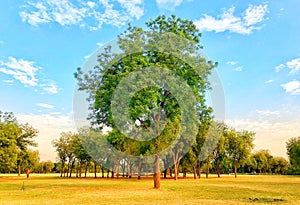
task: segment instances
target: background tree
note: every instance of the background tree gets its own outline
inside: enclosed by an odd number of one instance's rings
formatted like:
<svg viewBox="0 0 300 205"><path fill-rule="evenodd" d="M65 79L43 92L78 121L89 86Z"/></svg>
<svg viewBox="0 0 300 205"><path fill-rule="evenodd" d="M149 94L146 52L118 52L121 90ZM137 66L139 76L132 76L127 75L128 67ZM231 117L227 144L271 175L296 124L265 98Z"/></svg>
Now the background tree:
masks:
<svg viewBox="0 0 300 205"><path fill-rule="evenodd" d="M9 172L16 167L17 167L19 177L21 173L21 164L26 164L24 165L30 164L31 159L26 159L26 157L31 157L33 151L29 150L29 148L38 145L34 141L34 139L37 135L38 131L29 125L27 124L22 124L18 123L16 118L13 113L9 112L4 113L0 111L0 168L1 172Z"/></svg>
<svg viewBox="0 0 300 205"><path fill-rule="evenodd" d="M292 171L296 174L300 174L300 137L296 137L294 138L290 138L286 144L287 152L292 169Z"/></svg>
<svg viewBox="0 0 300 205"><path fill-rule="evenodd" d="M253 147L254 133L246 131L241 131L237 132L235 129L231 129L226 132L226 136L228 139L228 155L231 160L233 166L235 177L237 177L237 168L238 168L246 163L248 158L250 157L251 151Z"/></svg>
<svg viewBox="0 0 300 205"><path fill-rule="evenodd" d="M19 155L20 162L19 166L21 167L21 171L25 173L26 173L27 178L29 178L29 174L38 168L39 164L39 152L37 151L27 150L23 152L22 151L20 157Z"/></svg>

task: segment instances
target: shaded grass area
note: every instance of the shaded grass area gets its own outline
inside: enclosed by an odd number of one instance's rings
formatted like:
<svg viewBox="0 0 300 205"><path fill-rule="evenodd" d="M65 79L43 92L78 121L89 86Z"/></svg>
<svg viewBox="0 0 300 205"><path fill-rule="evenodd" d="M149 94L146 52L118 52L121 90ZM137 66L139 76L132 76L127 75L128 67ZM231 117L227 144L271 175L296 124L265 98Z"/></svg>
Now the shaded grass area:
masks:
<svg viewBox="0 0 300 205"><path fill-rule="evenodd" d="M105 179L83 178L79 179L73 178L60 178L56 175L33 175L27 180L24 175L20 177L7 175L0 175L0 204L6 205L7 204L67 204L300 204L300 177L294 176L240 176L236 179L232 176L225 175L220 178L213 176L207 179L203 178L195 180L193 179L180 179L177 181L170 179L162 180L162 188L159 190L152 189L153 183L151 178L142 178L142 180L132 179Z"/></svg>

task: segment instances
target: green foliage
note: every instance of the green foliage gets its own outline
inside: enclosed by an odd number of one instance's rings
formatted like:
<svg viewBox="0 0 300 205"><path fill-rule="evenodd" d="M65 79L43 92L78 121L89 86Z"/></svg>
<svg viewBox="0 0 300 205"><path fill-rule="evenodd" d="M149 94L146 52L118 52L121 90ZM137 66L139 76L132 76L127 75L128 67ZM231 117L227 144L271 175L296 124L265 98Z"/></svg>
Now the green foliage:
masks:
<svg viewBox="0 0 300 205"><path fill-rule="evenodd" d="M27 160L32 160L25 157L32 157L31 152L33 152L27 149L31 146L35 146L38 145L34 141L34 139L37 135L38 131L29 125L27 124L19 124L15 116L10 112L4 112L0 111L0 172L4 172L4 173L16 170L18 165L19 166L22 164L30 164Z"/></svg>
<svg viewBox="0 0 300 205"><path fill-rule="evenodd" d="M297 174L300 174L300 137L296 137L294 138L290 138L286 144L287 149L287 153L289 157L290 163L292 167L293 172Z"/></svg>

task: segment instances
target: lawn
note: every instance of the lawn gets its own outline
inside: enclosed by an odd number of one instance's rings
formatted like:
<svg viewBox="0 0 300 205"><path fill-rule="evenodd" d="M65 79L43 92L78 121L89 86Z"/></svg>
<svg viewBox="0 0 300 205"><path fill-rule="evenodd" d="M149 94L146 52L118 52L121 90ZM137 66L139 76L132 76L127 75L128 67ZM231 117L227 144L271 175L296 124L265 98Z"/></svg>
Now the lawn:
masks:
<svg viewBox="0 0 300 205"><path fill-rule="evenodd" d="M24 175L19 177L11 175L0 175L0 205L15 204L25 205L30 204L109 204L162 204L166 205L173 204L255 204L300 204L300 176L268 176L264 175L260 176L255 175L247 176L240 176L236 179L231 175L225 175L220 178L212 175L207 179L203 178L195 180L191 178L189 179L180 179L177 181L170 179L162 180L162 187L159 191L152 188L153 183L151 178L142 178L142 180L132 179L105 179L83 178L79 179L73 178L59 178L58 175L32 175L27 180Z"/></svg>

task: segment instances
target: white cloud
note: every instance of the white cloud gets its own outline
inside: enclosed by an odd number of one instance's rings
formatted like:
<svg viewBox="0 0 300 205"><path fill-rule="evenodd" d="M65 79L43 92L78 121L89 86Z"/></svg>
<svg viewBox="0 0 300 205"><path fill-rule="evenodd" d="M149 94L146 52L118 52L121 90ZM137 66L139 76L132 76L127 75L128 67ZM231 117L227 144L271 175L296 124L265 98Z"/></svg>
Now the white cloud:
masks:
<svg viewBox="0 0 300 205"><path fill-rule="evenodd" d="M256 25L263 22L268 11L268 7L267 4L263 4L256 6L250 4L241 16L234 16L235 8L236 7L232 7L225 11L220 15L216 17L216 18L212 16L206 15L198 20L193 22L200 31L211 31L220 32L229 31L233 33L246 34L250 34L254 30L258 30L262 27Z"/></svg>
<svg viewBox="0 0 300 205"><path fill-rule="evenodd" d="M36 105L43 108L50 109L54 108L54 106L49 104L43 103L40 103L36 104Z"/></svg>
<svg viewBox="0 0 300 205"><path fill-rule="evenodd" d="M41 69L40 67L33 65L36 63L34 62L28 61L21 59L17 60L17 59L13 57L9 57L7 62L1 61L0 62L0 72L4 73L5 74L10 75L14 78L19 81L23 84L29 86L37 86L38 84L38 80L36 77L36 72Z"/></svg>
<svg viewBox="0 0 300 205"><path fill-rule="evenodd" d="M234 69L234 70L238 72L244 71L243 70L243 66L239 66Z"/></svg>
<svg viewBox="0 0 300 205"><path fill-rule="evenodd" d="M227 62L227 64L232 65L232 66L237 64L239 62L235 61L231 61Z"/></svg>
<svg viewBox="0 0 300 205"><path fill-rule="evenodd" d="M174 9L183 3L183 0L156 0L156 1L158 8L169 10L173 10Z"/></svg>
<svg viewBox="0 0 300 205"><path fill-rule="evenodd" d="M104 44L100 42L99 42L95 44L99 47L102 47Z"/></svg>
<svg viewBox="0 0 300 205"><path fill-rule="evenodd" d="M91 30L95 30L100 29L103 23L112 25L117 26L123 26L129 21L133 19L139 19L144 13L143 0L96 0L86 2L79 0L72 1L62 0L41 0L36 3L28 3L24 6L25 10L19 13L23 21L35 26L39 24L43 24L53 22L57 23L63 26L77 25L81 27L87 27Z"/></svg>
<svg viewBox="0 0 300 205"><path fill-rule="evenodd" d="M0 41L0 45L6 43L4 41Z"/></svg>
<svg viewBox="0 0 300 205"><path fill-rule="evenodd" d="M57 94L59 92L59 88L57 86L54 82L52 82L45 84L41 84L42 89L48 93L49 94Z"/></svg>
<svg viewBox="0 0 300 205"><path fill-rule="evenodd" d="M284 67L285 69L285 65L283 64L281 64L277 66L276 65L275 70L276 72L280 72Z"/></svg>
<svg viewBox="0 0 300 205"><path fill-rule="evenodd" d="M22 123L28 123L36 129L40 130L39 131L36 141L38 143L38 147L40 155L41 161L50 160L55 161L56 157L55 150L51 144L52 140L57 139L60 135L61 132L65 132L70 131L75 132L76 130L73 125L73 121L70 115L60 115L40 114L42 115L34 114L16 114L18 121Z"/></svg>
<svg viewBox="0 0 300 205"><path fill-rule="evenodd" d="M285 84L281 84L281 88L282 86L287 94L288 93L292 95L299 95L300 93L300 82L296 80L294 80Z"/></svg>
<svg viewBox="0 0 300 205"><path fill-rule="evenodd" d="M263 83L268 84L273 82L275 81L271 79L266 81Z"/></svg>
<svg viewBox="0 0 300 205"><path fill-rule="evenodd" d="M11 86L12 85L14 84L14 80L3 80L4 83L6 83Z"/></svg>
<svg viewBox="0 0 300 205"><path fill-rule="evenodd" d="M293 74L294 74L300 71L300 58L295 58L297 59L294 59L290 61L289 61L286 63L287 67L291 69L290 73Z"/></svg>
<svg viewBox="0 0 300 205"><path fill-rule="evenodd" d="M4 74L12 76L14 79L20 82L25 86L36 87L40 87L44 91L45 91L49 94L54 94L58 93L59 89L54 82L46 83L44 83L49 81L50 80L44 79L38 79L37 76L38 72L43 68L40 67L35 65L35 62L22 59L17 59L13 57L8 57L7 61L0 60L0 72L4 73ZM6 84L12 85L13 81L11 80L5 80ZM35 88L35 92L39 91Z"/></svg>
<svg viewBox="0 0 300 205"><path fill-rule="evenodd" d="M285 64L281 64L275 67L275 71L278 72L280 72L283 68L288 67L290 70L290 74L295 74L299 72L300 70L300 58L297 58L293 59L289 61L288 60Z"/></svg>
<svg viewBox="0 0 300 205"><path fill-rule="evenodd" d="M254 113L260 116L267 117L274 116L278 116L280 115L280 111L276 110L275 111L269 110L258 110L254 111Z"/></svg>
<svg viewBox="0 0 300 205"><path fill-rule="evenodd" d="M142 6L140 5L143 5L143 0L117 0L121 5L122 7L126 9L126 10L130 16L135 18L138 19L144 14L144 10Z"/></svg>

